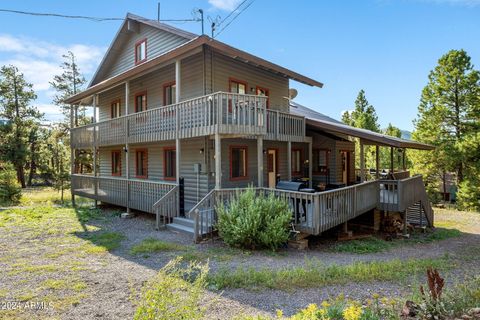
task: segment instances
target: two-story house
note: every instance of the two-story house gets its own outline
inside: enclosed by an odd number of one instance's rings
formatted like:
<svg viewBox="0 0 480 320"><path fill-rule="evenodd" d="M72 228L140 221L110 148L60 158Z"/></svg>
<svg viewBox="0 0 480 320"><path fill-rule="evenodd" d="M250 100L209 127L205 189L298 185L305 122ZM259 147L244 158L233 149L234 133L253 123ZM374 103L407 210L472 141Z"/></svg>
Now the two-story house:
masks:
<svg viewBox="0 0 480 320"><path fill-rule="evenodd" d="M424 144L390 137L351 127L291 101L290 80L321 88L320 82L206 36L200 36L154 21L128 14L86 90L67 99L67 104L93 106L95 118L94 124L71 129L72 159L76 149L94 149L94 175L77 174L72 160L72 195L91 197L96 200L142 211L156 213L158 224L162 221L178 229L196 229L197 235L208 232L215 215L215 205L227 203L233 189L251 186L290 199L297 226L314 235L380 206L380 201L392 201L383 205L382 209L405 211L407 207L420 201L426 202L425 198L412 197L399 199L400 180L392 180L381 187L377 181L365 182L365 169L362 163L358 182L354 164L355 136L362 143L403 150L409 148L430 149ZM429 217L431 208L425 204L419 215ZM415 186L424 185L414 178ZM297 183L282 183L281 189L278 180Z"/></svg>

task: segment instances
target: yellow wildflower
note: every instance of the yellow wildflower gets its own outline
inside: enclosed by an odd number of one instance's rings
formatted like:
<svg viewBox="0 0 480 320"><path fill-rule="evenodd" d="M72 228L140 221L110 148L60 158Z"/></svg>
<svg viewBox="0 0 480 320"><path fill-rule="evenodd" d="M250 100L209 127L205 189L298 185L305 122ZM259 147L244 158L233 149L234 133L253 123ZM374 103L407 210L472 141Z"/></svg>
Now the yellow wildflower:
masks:
<svg viewBox="0 0 480 320"><path fill-rule="evenodd" d="M277 309L276 312L277 319L278 318L280 319L283 318L283 311L279 309Z"/></svg>
<svg viewBox="0 0 480 320"><path fill-rule="evenodd" d="M315 313L317 310L317 305L315 304L309 304L306 309L306 312L314 314L312 313Z"/></svg>
<svg viewBox="0 0 480 320"><path fill-rule="evenodd" d="M322 307L324 308L328 308L330 305L330 303L326 301L323 301L321 304Z"/></svg>
<svg viewBox="0 0 480 320"><path fill-rule="evenodd" d="M343 316L345 320L358 320L362 314L363 311L362 311L361 307L353 305L350 306L343 310Z"/></svg>
<svg viewBox="0 0 480 320"><path fill-rule="evenodd" d="M381 299L381 301L384 305L388 304L389 300L387 297L385 297Z"/></svg>
<svg viewBox="0 0 480 320"><path fill-rule="evenodd" d="M374 297L372 298L376 300L379 299L380 295L376 293L374 293L372 297Z"/></svg>

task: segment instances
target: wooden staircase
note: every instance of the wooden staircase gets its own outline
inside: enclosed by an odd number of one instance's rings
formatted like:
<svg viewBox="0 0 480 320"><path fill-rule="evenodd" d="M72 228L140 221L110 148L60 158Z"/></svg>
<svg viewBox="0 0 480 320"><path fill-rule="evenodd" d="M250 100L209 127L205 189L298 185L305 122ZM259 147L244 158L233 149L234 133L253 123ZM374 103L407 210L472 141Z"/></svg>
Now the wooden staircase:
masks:
<svg viewBox="0 0 480 320"><path fill-rule="evenodd" d="M418 202L407 208L406 212L407 214L407 219L408 223L414 226L421 227L427 227L429 223L428 220L425 210L423 208L421 201L418 201Z"/></svg>

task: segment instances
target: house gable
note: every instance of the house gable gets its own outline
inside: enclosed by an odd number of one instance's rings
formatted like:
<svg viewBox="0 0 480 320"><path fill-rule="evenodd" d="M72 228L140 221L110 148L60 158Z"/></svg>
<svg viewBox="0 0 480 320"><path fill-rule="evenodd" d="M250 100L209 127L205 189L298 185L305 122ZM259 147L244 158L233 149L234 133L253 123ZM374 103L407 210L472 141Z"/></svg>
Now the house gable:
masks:
<svg viewBox="0 0 480 320"><path fill-rule="evenodd" d="M134 67L135 65L135 48L137 43L146 39L147 44L146 53L147 51L146 61L150 60L163 54L168 51L181 45L196 37L195 35L158 22L139 17L129 13L116 35L95 74L89 86L89 87L99 83L104 80L120 74Z"/></svg>

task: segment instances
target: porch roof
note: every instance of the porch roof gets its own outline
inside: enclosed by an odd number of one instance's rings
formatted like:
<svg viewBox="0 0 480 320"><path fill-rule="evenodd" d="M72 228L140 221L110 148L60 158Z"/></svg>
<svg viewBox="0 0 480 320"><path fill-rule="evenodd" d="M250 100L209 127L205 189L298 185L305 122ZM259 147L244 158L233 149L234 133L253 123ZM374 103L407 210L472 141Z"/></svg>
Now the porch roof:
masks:
<svg viewBox="0 0 480 320"><path fill-rule="evenodd" d="M394 147L399 148L406 148L424 150L432 150L436 148L427 144L411 140L402 139L360 128L352 127L318 112L294 102L290 102L290 112L297 115L304 116L306 120L306 125L314 129L320 130L334 134L342 134L354 137L361 138L365 144Z"/></svg>
<svg viewBox="0 0 480 320"><path fill-rule="evenodd" d="M201 35L192 39L165 53L139 65L133 67L122 73L102 81L90 87L83 91L64 100L68 104L76 104L80 103L94 94L102 91L114 86L121 84L129 79L143 75L159 65L167 63L172 60L180 58L188 53L205 45L210 47L218 52L231 58L242 62L280 75L283 77L290 79L312 86L323 87L323 83L295 72L273 63L228 45L222 42L213 39L205 35Z"/></svg>

